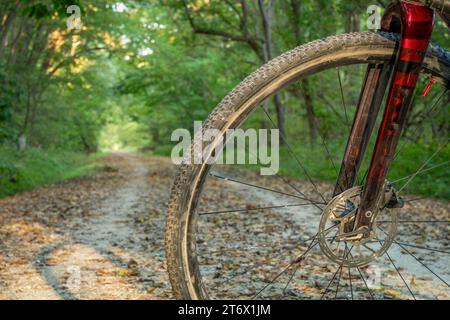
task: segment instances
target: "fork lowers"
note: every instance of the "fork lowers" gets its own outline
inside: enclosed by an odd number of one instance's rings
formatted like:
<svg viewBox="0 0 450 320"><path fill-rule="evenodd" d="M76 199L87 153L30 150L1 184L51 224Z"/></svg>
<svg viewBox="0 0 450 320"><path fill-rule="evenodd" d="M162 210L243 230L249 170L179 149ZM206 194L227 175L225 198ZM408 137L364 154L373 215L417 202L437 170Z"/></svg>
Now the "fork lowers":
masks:
<svg viewBox="0 0 450 320"><path fill-rule="evenodd" d="M397 56L384 113L372 156L367 179L363 192L362 199L356 218L354 231L368 232L379 209L380 201L383 195L383 189L388 169L394 157L396 148L414 92L425 55L432 34L434 19L434 11L420 4L402 1L398 4L401 14L402 38Z"/></svg>

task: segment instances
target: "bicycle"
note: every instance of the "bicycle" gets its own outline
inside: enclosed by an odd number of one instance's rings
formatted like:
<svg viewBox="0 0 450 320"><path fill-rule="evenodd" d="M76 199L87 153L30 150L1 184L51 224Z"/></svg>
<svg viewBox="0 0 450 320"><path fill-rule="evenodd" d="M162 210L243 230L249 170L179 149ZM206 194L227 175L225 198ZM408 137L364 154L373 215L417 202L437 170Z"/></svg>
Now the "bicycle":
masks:
<svg viewBox="0 0 450 320"><path fill-rule="evenodd" d="M166 229L166 255L172 288L177 298L186 299L231 298L287 298L291 299L334 298L378 299L387 295L403 298L448 298L450 293L446 255L450 253L448 249L448 211L444 208L440 216L433 211L442 220L425 221L411 214L412 208L405 214L404 207L414 205L414 199L404 199L401 193L404 187L424 172L441 168L449 162L433 163L437 155L448 152L448 137L444 137L430 156L410 176L387 180L388 171L404 148L402 130L408 117L419 76L429 79L424 97L432 84L442 87L440 93L422 113L432 115L450 87L450 52L430 43L436 12L450 26L450 0L407 1L392 1L382 18L381 32L363 32L333 36L300 46L274 59L249 76L223 99L209 116L203 129L217 128L223 136L228 129L255 125L264 115L266 123L276 129L276 122L264 106L264 101L306 79L326 87L335 74L336 99L344 110L336 110L336 102L327 103L338 120L331 124L334 130L327 138L342 139L343 158L339 169L333 161L333 152L322 133L316 139L317 146L303 148L314 154L300 156L296 147L283 134L284 149L306 182L300 183L287 175L275 174L277 188L269 186L265 177L259 185L255 175L239 169L233 170L207 163L180 165L171 191ZM319 147L323 149L324 158L329 160L329 171L335 171L335 184L321 183L311 175L305 162L314 158ZM421 236L416 230L427 227L444 236L444 247L435 248L402 241L398 232L406 232L406 237ZM375 287L369 283L368 266L374 263L389 264L393 272L382 275L394 283ZM343 87L344 80L351 83L357 79L363 82L355 110L349 110ZM373 142L373 151L366 170L362 170L366 151ZM273 204L280 199L294 199L301 203ZM348 122L353 113L353 123L339 130L336 125ZM437 257L443 260L444 267L429 264ZM423 284L424 270L429 273L429 285ZM375 141L371 140L378 120L380 124ZM385 99L385 109L381 120L377 116ZM226 207L226 201L240 203L236 208ZM405 269L414 262L418 264L411 273ZM194 141L191 151L194 155L194 144L207 144L202 141ZM246 195L238 186L252 191ZM206 158L213 158L213 147ZM399 189L398 181L407 182ZM286 218L286 212L296 217ZM424 293L425 286L432 293ZM258 111L262 115L252 118ZM258 205L266 200L267 205ZM286 231L290 226L294 231Z"/></svg>

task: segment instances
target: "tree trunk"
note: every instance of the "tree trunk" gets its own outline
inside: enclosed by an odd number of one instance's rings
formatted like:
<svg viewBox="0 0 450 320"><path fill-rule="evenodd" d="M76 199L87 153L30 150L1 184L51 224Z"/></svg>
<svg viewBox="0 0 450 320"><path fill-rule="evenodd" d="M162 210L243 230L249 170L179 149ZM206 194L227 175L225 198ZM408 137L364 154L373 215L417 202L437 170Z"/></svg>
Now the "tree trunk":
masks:
<svg viewBox="0 0 450 320"><path fill-rule="evenodd" d="M22 8L22 4L20 0L13 1L4 1L0 6L1 11L0 16L0 62L4 59L11 50L11 42L15 41L14 34L14 30L18 29L17 25L21 26L21 23L25 18L20 15L19 12Z"/></svg>
<svg viewBox="0 0 450 320"><path fill-rule="evenodd" d="M273 0L269 0L267 4L267 8L266 9L263 0L258 0L258 5L262 21L264 40L264 63L266 63L273 58L272 28L273 8ZM280 144L285 144L287 139L285 128L285 110L280 98L278 94L276 94L273 99L276 111L277 117L277 126L283 139L280 140Z"/></svg>
<svg viewBox="0 0 450 320"><path fill-rule="evenodd" d="M157 146L160 142L160 134L159 129L157 124L153 126L152 126L151 130L152 142L154 146Z"/></svg>
<svg viewBox="0 0 450 320"><path fill-rule="evenodd" d="M25 134L21 134L20 136L19 134L17 145L18 150L21 151L25 150L27 145L27 139Z"/></svg>
<svg viewBox="0 0 450 320"><path fill-rule="evenodd" d="M7 44L7 37L10 29L16 17L17 13L16 11L11 11L5 19L5 23L1 25L0 38L0 60L2 59L4 50L6 48Z"/></svg>
<svg viewBox="0 0 450 320"><path fill-rule="evenodd" d="M285 110L279 95L277 94L273 98L276 109L277 115L277 125L280 132L280 134L283 138L280 142L281 144L285 144L287 138L285 134L286 133L285 126Z"/></svg>
<svg viewBox="0 0 450 320"><path fill-rule="evenodd" d="M301 82L301 93L297 92L296 95L299 99L301 95L305 102L306 111L307 119L309 134L309 141L311 145L315 144L317 137L317 121L314 110L314 104L312 96L308 79L302 79ZM294 32L295 40L297 44L302 43L301 35L300 22L301 6L299 0L291 0L291 5L293 12L293 21L292 21Z"/></svg>
<svg viewBox="0 0 450 320"><path fill-rule="evenodd" d="M21 130L18 136L18 148L21 152L26 147L26 143L27 139L26 138L29 124L30 120L32 105L31 99L31 95L30 80L27 81L26 90L27 97L26 99L25 112L25 116L23 121Z"/></svg>
<svg viewBox="0 0 450 320"><path fill-rule="evenodd" d="M309 141L311 145L314 145L317 139L317 121L314 110L312 97L310 93L310 90L308 81L306 79L302 81L302 92L305 102L306 109L307 119L309 130Z"/></svg>
<svg viewBox="0 0 450 320"><path fill-rule="evenodd" d="M90 144L88 140L82 132L80 132L80 138L83 145L84 152L88 154L95 153L97 150L97 146Z"/></svg>
<svg viewBox="0 0 450 320"><path fill-rule="evenodd" d="M271 127L271 125L269 121L266 116L263 116L261 122L261 127L264 129L270 129ZM270 101L268 100L266 100L261 107L268 113L269 111L269 106L268 106Z"/></svg>
<svg viewBox="0 0 450 320"><path fill-rule="evenodd" d="M361 31L360 30L360 20L358 15L353 12L349 12L347 15L347 19L345 29L346 33L355 32Z"/></svg>
<svg viewBox="0 0 450 320"><path fill-rule="evenodd" d="M30 120L29 131L29 141L32 146L33 144L34 131L35 127L36 121L37 110L39 107L40 102L44 89L41 85L41 87L37 86L33 91L32 98L32 107Z"/></svg>

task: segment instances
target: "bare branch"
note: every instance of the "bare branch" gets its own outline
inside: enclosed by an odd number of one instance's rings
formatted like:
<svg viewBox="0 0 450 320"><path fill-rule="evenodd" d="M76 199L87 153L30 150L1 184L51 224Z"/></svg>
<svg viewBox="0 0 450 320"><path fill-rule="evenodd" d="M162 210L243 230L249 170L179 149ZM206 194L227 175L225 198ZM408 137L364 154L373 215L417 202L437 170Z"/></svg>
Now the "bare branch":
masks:
<svg viewBox="0 0 450 320"><path fill-rule="evenodd" d="M260 47L259 40L251 36L243 30L242 30L244 34L237 35L226 31L210 28L201 27L196 25L194 20L190 13L186 0L183 1L184 6L184 10L189 23L194 33L199 34L215 36L221 37L230 40L238 42L242 42L248 44L261 59L261 52Z"/></svg>

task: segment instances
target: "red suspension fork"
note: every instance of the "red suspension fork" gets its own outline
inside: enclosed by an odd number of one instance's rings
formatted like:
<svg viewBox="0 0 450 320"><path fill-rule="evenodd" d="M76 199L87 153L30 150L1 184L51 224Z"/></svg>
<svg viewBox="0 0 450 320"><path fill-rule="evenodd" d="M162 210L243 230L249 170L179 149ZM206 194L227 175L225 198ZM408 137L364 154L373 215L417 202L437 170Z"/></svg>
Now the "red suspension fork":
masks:
<svg viewBox="0 0 450 320"><path fill-rule="evenodd" d="M418 77L430 40L433 28L434 16L434 11L422 5L412 1L400 1L400 6L402 26L402 38L390 87L383 118L380 126L369 169L367 180L365 184L360 207L358 211L354 230L356 231L362 228L368 228L372 221L378 208L378 202L382 193L387 173L393 159L395 151L414 92Z"/></svg>

